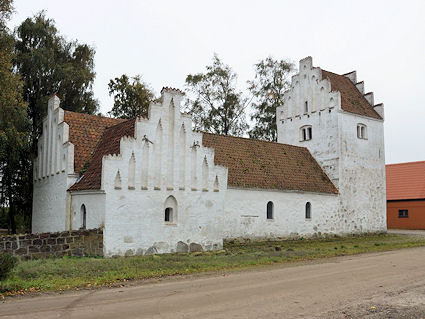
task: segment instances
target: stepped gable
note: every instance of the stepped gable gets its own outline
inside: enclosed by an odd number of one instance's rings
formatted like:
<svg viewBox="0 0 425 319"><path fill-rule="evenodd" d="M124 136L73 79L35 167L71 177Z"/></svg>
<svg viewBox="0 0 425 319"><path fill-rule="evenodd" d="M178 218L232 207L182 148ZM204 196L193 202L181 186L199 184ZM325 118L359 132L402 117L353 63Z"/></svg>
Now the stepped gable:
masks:
<svg viewBox="0 0 425 319"><path fill-rule="evenodd" d="M348 77L324 70L322 68L322 79L329 79L331 86L331 91L339 91L341 95L341 108L345 111L356 114L374 118L379 119L383 119L373 108L373 107L351 81Z"/></svg>
<svg viewBox="0 0 425 319"><path fill-rule="evenodd" d="M387 200L402 200L425 199L425 161L420 161L416 162L411 162L395 164L390 164L386 165L386 176Z"/></svg>
<svg viewBox="0 0 425 319"><path fill-rule="evenodd" d="M69 140L74 146L74 170L77 174L84 168L85 163L89 161L106 128L125 121L122 119L111 118L68 111L64 111L64 120L69 126Z"/></svg>
<svg viewBox="0 0 425 319"><path fill-rule="evenodd" d="M125 136L134 137L135 119L131 119L129 120L124 120L120 123L105 129L102 137L93 155L90 160L87 170L79 181L69 188L70 191L97 189L101 189L101 183L102 161L103 156L113 154L120 154L120 139Z"/></svg>
<svg viewBox="0 0 425 319"><path fill-rule="evenodd" d="M215 149L215 154L214 159L215 165L220 165L228 168L228 186L243 188L273 189L337 194L338 190L336 188L307 149L307 148L284 144L237 137L217 135L208 133L203 133L203 146Z"/></svg>

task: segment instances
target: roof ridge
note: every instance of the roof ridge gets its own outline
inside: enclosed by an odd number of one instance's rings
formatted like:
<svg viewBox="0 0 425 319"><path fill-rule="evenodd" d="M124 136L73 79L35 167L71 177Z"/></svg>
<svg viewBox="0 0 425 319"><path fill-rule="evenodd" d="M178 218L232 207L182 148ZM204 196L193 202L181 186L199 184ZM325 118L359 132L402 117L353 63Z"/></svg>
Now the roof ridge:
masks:
<svg viewBox="0 0 425 319"><path fill-rule="evenodd" d="M296 148L304 149L308 149L307 148L303 146L299 146L285 143L281 143L273 141L269 141L265 140L251 138L247 137L243 137L230 135L216 134L218 133L212 133L204 131L196 131L203 134L207 134L217 136L234 138L239 139L248 140L253 142L268 143L278 145L284 145Z"/></svg>
<svg viewBox="0 0 425 319"><path fill-rule="evenodd" d="M411 161L409 162L404 162L398 163L386 164L386 166L404 165L409 164L415 164L424 163L425 165L425 161Z"/></svg>

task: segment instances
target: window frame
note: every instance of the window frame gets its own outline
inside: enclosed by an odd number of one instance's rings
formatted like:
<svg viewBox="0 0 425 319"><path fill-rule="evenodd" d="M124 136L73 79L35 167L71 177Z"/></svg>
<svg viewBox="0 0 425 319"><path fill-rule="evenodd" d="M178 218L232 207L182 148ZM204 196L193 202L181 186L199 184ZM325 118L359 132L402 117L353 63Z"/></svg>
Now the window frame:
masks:
<svg viewBox="0 0 425 319"><path fill-rule="evenodd" d="M367 140L368 138L368 136L367 125L366 125L362 123L358 123L357 126L357 138L360 139Z"/></svg>
<svg viewBox="0 0 425 319"><path fill-rule="evenodd" d="M164 222L167 223L173 223L173 208L171 207L166 207L164 211Z"/></svg>
<svg viewBox="0 0 425 319"><path fill-rule="evenodd" d="M408 209L399 209L398 212L398 218L409 218L408 211Z"/></svg>
<svg viewBox="0 0 425 319"><path fill-rule="evenodd" d="M312 219L312 215L311 213L312 207L311 202L307 202L305 205L305 218L306 220L310 220Z"/></svg>
<svg viewBox="0 0 425 319"><path fill-rule="evenodd" d="M301 127L300 128L300 142L308 141L312 140L312 125L305 125Z"/></svg>
<svg viewBox="0 0 425 319"><path fill-rule="evenodd" d="M274 203L272 201L268 201L266 205L266 219L270 221L270 220L274 220Z"/></svg>

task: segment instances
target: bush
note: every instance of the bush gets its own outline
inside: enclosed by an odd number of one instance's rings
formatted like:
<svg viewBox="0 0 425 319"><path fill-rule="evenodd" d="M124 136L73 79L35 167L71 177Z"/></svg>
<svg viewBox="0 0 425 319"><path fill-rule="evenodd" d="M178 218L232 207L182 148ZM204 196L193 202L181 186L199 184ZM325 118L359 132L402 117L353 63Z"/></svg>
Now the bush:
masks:
<svg viewBox="0 0 425 319"><path fill-rule="evenodd" d="M4 254L0 252L0 280L4 280L15 266L17 263L17 258L9 254Z"/></svg>

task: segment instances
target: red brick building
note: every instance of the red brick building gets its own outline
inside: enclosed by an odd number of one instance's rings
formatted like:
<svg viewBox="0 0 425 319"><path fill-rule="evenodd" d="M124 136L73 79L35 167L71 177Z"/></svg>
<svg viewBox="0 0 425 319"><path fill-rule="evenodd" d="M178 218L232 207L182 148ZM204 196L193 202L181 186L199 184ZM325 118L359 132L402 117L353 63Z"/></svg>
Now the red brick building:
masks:
<svg viewBox="0 0 425 319"><path fill-rule="evenodd" d="M425 229L425 160L418 162L412 162L386 165L386 178L387 200L387 227L399 229Z"/></svg>

